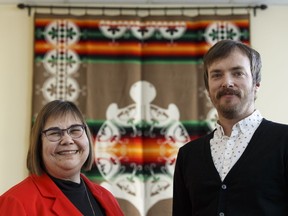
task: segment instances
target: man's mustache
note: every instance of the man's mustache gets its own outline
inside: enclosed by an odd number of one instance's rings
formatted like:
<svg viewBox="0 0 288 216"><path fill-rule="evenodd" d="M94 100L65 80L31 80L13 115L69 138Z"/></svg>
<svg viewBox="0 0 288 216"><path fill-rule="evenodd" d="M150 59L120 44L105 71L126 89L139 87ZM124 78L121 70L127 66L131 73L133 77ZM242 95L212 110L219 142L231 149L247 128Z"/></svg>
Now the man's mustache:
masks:
<svg viewBox="0 0 288 216"><path fill-rule="evenodd" d="M241 95L240 91L232 89L227 89L229 88L221 90L217 93L216 98L219 99L223 96L226 95L235 95L239 97L240 99Z"/></svg>

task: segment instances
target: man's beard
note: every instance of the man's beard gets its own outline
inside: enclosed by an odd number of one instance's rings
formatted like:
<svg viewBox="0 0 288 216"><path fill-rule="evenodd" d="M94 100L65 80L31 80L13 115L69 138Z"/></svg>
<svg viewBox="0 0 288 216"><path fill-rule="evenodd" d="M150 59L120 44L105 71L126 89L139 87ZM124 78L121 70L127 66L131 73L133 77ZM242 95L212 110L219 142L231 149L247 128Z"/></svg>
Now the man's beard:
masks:
<svg viewBox="0 0 288 216"><path fill-rule="evenodd" d="M239 116L238 105L230 106L229 107L226 105L222 106L224 105L220 105L219 108L219 110L217 111L221 112L222 116L227 119L233 119L238 117Z"/></svg>
<svg viewBox="0 0 288 216"><path fill-rule="evenodd" d="M239 107L241 104L231 106L227 104L223 105L219 104L219 111L223 116L224 117L228 119L233 119L238 117L239 115ZM240 91L228 88L225 88L217 93L216 98L216 99L220 100L221 97L227 95L234 95L241 99L241 93ZM241 111L241 106L240 108Z"/></svg>

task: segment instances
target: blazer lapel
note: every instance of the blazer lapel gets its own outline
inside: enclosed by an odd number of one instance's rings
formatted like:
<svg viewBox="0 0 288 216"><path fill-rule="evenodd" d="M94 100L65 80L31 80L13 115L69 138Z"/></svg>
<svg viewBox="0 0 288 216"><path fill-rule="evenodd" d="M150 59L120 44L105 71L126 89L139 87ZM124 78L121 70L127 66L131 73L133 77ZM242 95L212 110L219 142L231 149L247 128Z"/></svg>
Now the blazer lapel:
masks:
<svg viewBox="0 0 288 216"><path fill-rule="evenodd" d="M117 201L116 202L116 198L114 202L114 198L112 194L111 195L104 192L104 188L90 181L85 175L81 174L81 177L85 182L92 193L93 195L102 206L105 210L106 215L109 216L124 216L120 207Z"/></svg>
<svg viewBox="0 0 288 216"><path fill-rule="evenodd" d="M53 202L52 209L51 209L56 215L67 216L72 216L70 215L77 216L82 216L81 212L76 208L57 186L47 174L44 174L40 176L33 176L33 179L41 194L44 200L45 199L50 200L50 202Z"/></svg>

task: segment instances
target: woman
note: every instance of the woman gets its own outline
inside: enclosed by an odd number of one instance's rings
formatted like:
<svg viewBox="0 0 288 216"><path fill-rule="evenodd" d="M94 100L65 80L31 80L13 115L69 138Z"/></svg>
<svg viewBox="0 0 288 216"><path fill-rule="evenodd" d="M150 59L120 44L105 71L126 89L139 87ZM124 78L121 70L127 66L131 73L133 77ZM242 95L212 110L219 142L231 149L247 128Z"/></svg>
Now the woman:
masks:
<svg viewBox="0 0 288 216"><path fill-rule="evenodd" d="M30 175L24 180L9 190L0 197L0 211L1 215L13 216L30 215L39 215L44 216L48 215L75 216L81 215L102 216L120 216L124 215L121 210L118 203L111 193L100 186L93 183L81 173L81 170L89 170L93 162L93 152L91 138L88 127L82 114L75 104L67 101L55 100L45 105L39 113L32 129L31 140L27 157L27 165Z"/></svg>

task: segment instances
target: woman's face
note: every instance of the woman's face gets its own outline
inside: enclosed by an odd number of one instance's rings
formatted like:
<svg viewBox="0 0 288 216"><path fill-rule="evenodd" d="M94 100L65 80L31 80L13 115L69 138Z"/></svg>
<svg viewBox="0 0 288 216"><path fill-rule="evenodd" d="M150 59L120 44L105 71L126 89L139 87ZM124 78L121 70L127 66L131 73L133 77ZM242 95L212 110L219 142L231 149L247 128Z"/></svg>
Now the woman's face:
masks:
<svg viewBox="0 0 288 216"><path fill-rule="evenodd" d="M54 177L61 179L70 180L76 182L80 182L80 172L83 165L87 159L89 154L89 140L85 131L85 129L83 133L79 138L72 138L67 131L63 131L63 135L59 141L51 141L42 133L42 154L44 165L48 174ZM82 122L71 114L67 114L62 116L50 117L44 126L43 132L49 129L66 129L74 125L82 125ZM48 133L53 136L53 131L49 130L46 134ZM78 132L70 131L72 133L80 133Z"/></svg>

